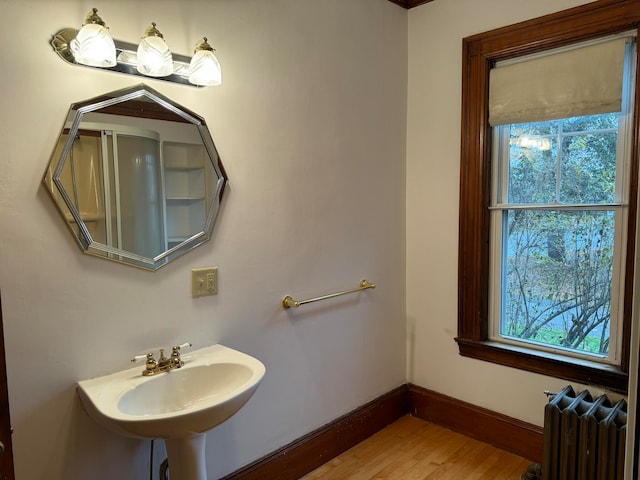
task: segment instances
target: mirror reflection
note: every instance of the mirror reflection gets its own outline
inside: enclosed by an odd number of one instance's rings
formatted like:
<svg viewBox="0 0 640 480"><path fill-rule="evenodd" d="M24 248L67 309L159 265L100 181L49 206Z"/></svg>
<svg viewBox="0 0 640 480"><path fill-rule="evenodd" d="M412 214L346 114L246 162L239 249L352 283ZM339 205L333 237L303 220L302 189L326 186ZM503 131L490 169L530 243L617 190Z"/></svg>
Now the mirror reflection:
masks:
<svg viewBox="0 0 640 480"><path fill-rule="evenodd" d="M140 86L111 93L71 106L44 177L44 182L68 226L85 252L119 262L154 270L208 240L211 235L227 179L212 139L203 118L171 101L149 87Z"/></svg>

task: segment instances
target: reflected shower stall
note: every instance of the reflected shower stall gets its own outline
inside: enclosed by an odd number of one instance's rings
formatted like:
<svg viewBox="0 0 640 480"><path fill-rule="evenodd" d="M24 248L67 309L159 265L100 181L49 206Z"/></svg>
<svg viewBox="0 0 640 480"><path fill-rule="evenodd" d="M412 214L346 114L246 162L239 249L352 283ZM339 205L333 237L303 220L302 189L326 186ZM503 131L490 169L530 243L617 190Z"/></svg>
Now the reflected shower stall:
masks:
<svg viewBox="0 0 640 480"><path fill-rule="evenodd" d="M134 252L143 257L154 258L167 250L165 203L161 141L158 133L132 127L115 129L104 126L83 123L74 141L61 175L61 180L94 241L116 249ZM67 142L67 135L62 135L59 140L55 155L59 155ZM67 219L75 232L79 236L77 222L70 214ZM64 200L59 195L55 200L64 207ZM50 170L47 175L49 181L54 173Z"/></svg>
<svg viewBox="0 0 640 480"><path fill-rule="evenodd" d="M103 131L102 141L103 149L106 153L105 178L111 179L113 184L107 191L109 204L107 231L107 243L122 250L137 252L142 256L153 258L166 250L164 203L160 141L159 136L146 135L113 131ZM161 236L150 232L163 232ZM113 168L113 175L107 170Z"/></svg>

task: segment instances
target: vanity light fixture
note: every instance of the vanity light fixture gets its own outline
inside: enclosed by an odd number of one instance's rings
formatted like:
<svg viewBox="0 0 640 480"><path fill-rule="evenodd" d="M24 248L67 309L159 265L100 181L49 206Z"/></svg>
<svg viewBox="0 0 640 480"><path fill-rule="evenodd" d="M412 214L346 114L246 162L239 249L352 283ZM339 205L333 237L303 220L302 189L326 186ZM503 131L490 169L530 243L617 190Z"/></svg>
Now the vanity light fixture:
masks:
<svg viewBox="0 0 640 480"><path fill-rule="evenodd" d="M51 41L54 51L67 63L120 72L136 76L149 77L171 82L198 86L221 85L221 68L212 48L205 37L196 44L194 58L172 53L154 22L150 24L138 45L113 39L101 18L97 15L97 9L93 8L87 16L81 29L66 28L55 34Z"/></svg>

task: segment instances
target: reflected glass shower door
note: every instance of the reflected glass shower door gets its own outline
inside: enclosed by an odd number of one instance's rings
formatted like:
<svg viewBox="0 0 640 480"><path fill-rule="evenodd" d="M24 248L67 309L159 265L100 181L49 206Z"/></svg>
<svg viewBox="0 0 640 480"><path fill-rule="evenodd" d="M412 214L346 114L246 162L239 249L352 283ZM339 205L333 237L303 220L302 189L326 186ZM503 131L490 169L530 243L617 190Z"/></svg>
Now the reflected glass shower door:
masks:
<svg viewBox="0 0 640 480"><path fill-rule="evenodd" d="M136 253L152 259L166 250L164 219L164 205L160 143L159 139L128 133L112 132L112 142L107 150L111 151L112 157L108 163L112 166L114 175L110 177L115 180L109 190L115 194L110 202L112 208L110 229L111 244L120 249Z"/></svg>

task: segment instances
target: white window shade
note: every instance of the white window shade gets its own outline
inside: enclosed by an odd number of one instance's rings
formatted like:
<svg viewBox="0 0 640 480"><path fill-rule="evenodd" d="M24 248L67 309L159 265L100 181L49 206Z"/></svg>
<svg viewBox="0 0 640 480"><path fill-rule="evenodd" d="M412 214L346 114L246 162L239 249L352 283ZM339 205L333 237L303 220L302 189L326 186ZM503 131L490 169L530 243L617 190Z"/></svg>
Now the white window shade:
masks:
<svg viewBox="0 0 640 480"><path fill-rule="evenodd" d="M494 68L490 72L489 121L491 126L549 120L621 111L625 47L626 38L620 38L606 42L589 45Z"/></svg>

